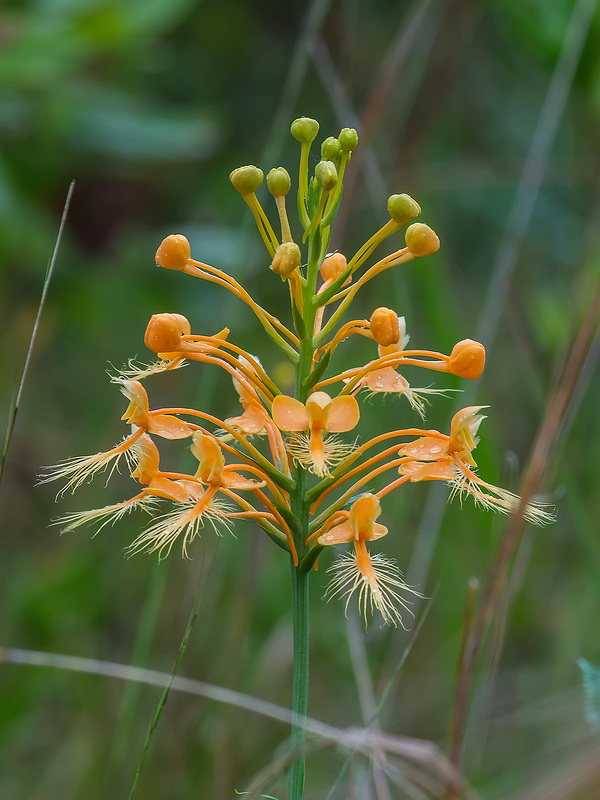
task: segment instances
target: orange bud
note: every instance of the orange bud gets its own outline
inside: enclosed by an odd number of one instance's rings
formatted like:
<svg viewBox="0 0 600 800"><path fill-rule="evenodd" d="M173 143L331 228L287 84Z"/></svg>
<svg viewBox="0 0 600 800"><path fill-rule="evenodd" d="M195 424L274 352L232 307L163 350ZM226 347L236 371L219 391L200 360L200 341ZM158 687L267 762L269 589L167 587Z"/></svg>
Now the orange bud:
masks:
<svg viewBox="0 0 600 800"><path fill-rule="evenodd" d="M340 253L334 253L326 256L322 264L320 270L320 274L324 281L330 280L333 281L343 274L347 268L347 259Z"/></svg>
<svg viewBox="0 0 600 800"><path fill-rule="evenodd" d="M456 344L453 349L449 357L448 368L449 372L460 377L475 380L482 374L485 363L485 349L482 344L473 340L467 339Z"/></svg>
<svg viewBox="0 0 600 800"><path fill-rule="evenodd" d="M184 316L177 314L163 313L153 315L150 320L146 329L144 340L145 345L151 350L156 353L165 352L173 352L179 349L181 342L181 336L191 334L191 327L189 322Z"/></svg>
<svg viewBox="0 0 600 800"><path fill-rule="evenodd" d="M172 234L163 240L156 253L156 264L164 268L182 271L186 265L191 256L191 251L189 242L186 237L180 234Z"/></svg>
<svg viewBox="0 0 600 800"><path fill-rule="evenodd" d="M380 307L373 312L370 319L370 329L374 339L381 346L387 346L397 344L400 339L400 330L398 316L393 310L384 307Z"/></svg>
<svg viewBox="0 0 600 800"><path fill-rule="evenodd" d="M428 255L436 252L440 246L440 242L438 237L430 227L422 223L413 223L406 231L405 238L406 244L411 253L416 257Z"/></svg>

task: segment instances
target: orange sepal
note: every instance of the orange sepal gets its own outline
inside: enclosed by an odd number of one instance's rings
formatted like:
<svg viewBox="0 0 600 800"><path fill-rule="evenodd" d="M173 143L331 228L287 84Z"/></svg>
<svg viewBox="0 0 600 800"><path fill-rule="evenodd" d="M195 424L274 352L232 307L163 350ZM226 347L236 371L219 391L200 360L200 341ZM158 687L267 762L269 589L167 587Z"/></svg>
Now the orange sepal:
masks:
<svg viewBox="0 0 600 800"><path fill-rule="evenodd" d="M237 417L234 417L224 420L227 425L238 428L245 434L253 434L262 432L265 428L266 411L258 403L251 403L243 414Z"/></svg>
<svg viewBox="0 0 600 800"><path fill-rule="evenodd" d="M337 545L350 542L354 539L354 533L352 527L349 522L345 522L334 527L330 530L320 536L317 540L320 545Z"/></svg>
<svg viewBox="0 0 600 800"><path fill-rule="evenodd" d="M358 403L352 395L342 395L333 399L329 408L329 414L327 430L331 432L343 432L351 430L358 424L360 416L360 412Z"/></svg>
<svg viewBox="0 0 600 800"><path fill-rule="evenodd" d="M146 489L143 490L148 494L172 500L176 502L184 503L190 501L190 496L188 491L182 484L164 477L159 476L152 478Z"/></svg>
<svg viewBox="0 0 600 800"><path fill-rule="evenodd" d="M392 367L386 367L369 372L366 377L366 384L369 389L374 392L381 392L385 393L389 392L400 393L405 391L409 386L408 382Z"/></svg>
<svg viewBox="0 0 600 800"><path fill-rule="evenodd" d="M401 456L407 456L416 461L436 461L448 455L449 445L448 441L443 439L438 439L434 437L422 437L401 447L397 453Z"/></svg>
<svg viewBox="0 0 600 800"><path fill-rule="evenodd" d="M238 473L224 471L220 479L221 484L226 488L242 490L251 490L260 488L266 485L266 481L257 481L243 477Z"/></svg>
<svg viewBox="0 0 600 800"><path fill-rule="evenodd" d="M289 431L299 431L308 430L310 423L309 415L305 406L299 401L294 398L284 395L277 395L274 400L272 406L272 416L275 423L280 430Z"/></svg>
<svg viewBox="0 0 600 800"><path fill-rule="evenodd" d="M419 462L408 462L399 467L399 474L410 477L410 482L417 482L431 480L443 480L447 481L452 480L456 477L456 468L450 460L424 464Z"/></svg>
<svg viewBox="0 0 600 800"><path fill-rule="evenodd" d="M150 414L148 426L148 430L153 433L167 439L180 439L189 437L192 433L190 427L183 421L171 415L159 414Z"/></svg>

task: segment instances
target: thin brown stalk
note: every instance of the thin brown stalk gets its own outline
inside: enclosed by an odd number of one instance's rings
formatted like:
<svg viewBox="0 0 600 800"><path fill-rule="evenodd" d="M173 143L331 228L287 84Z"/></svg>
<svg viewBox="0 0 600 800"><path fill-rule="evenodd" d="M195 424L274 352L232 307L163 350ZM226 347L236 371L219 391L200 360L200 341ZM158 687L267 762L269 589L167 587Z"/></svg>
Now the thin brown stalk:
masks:
<svg viewBox="0 0 600 800"><path fill-rule="evenodd" d="M509 571L511 562L521 537L523 512L527 504L538 490L547 469L550 457L580 378L600 322L600 279L598 279L593 296L566 361L563 371L551 396L534 444L531 455L520 486L520 505L509 519L490 578L484 602L476 616L466 652L465 665L460 676L456 705L453 712L453 729L457 748L462 743L471 684L478 655L484 637L494 617Z"/></svg>

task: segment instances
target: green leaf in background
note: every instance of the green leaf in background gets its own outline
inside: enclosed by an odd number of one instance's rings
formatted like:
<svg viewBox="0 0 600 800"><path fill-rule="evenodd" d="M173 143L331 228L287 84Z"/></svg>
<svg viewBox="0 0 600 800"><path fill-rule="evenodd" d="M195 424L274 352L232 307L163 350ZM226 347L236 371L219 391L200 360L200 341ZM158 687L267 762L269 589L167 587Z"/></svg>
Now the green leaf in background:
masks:
<svg viewBox="0 0 600 800"><path fill-rule="evenodd" d="M82 102L78 116L73 122L71 145L78 149L133 161L152 159L171 160L193 160L205 158L215 150L218 140L218 128L210 118L197 110L178 111L145 105L126 93L88 88L93 94L93 101Z"/></svg>
<svg viewBox="0 0 600 800"><path fill-rule="evenodd" d="M600 669L592 665L584 659L580 657L578 664L581 670L585 697L585 717L596 735L600 738Z"/></svg>

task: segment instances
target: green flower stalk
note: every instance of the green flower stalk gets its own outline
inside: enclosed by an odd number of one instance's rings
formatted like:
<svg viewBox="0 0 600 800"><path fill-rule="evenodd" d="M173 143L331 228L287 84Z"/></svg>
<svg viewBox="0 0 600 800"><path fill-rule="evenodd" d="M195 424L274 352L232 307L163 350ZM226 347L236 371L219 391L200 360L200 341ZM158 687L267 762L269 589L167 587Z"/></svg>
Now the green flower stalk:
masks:
<svg viewBox="0 0 600 800"><path fill-rule="evenodd" d="M448 434L413 426L388 429L362 444L357 438L362 392L399 395L423 418L426 397L444 390L410 386L402 371L408 365L476 380L486 363L484 345L469 339L457 343L449 354L408 347L405 319L387 307L376 308L369 319L343 320L358 292L378 274L436 252L440 240L429 226L416 221L422 209L407 194L392 194L387 205L391 219L347 260L341 253L327 253L331 230L342 195L344 173L359 139L355 130L347 128L322 142L321 158L310 175L308 154L320 127L314 119L302 118L291 124L292 135L301 144L297 196L300 235L295 241L285 202L293 183L285 167L274 168L267 174L267 187L275 202L281 242L256 194L263 181L263 170L251 165L232 171L230 181L250 208L268 254L264 265L289 285L290 311L288 323L261 307L235 277L193 258L187 238L177 233L166 238L155 253L157 266L208 281L230 292L250 308L264 328L268 340L294 367L294 395L285 395L257 358L231 340L228 326L217 333L192 333L192 323L177 313L156 313L147 325L145 343L158 359L144 368L132 365L114 380L129 403L122 418L132 431L108 451L68 460L46 470L42 482L62 479L71 491L100 472L112 472L125 461L138 489L125 501L89 511L70 513L57 522L69 531L89 522L103 527L140 508L152 514L152 520L127 549L131 552L156 552L161 560L176 546L188 557L205 527L229 529L243 519L270 537L289 556L294 640L292 762L289 774L289 800L301 800L304 786L303 722L308 706L309 639L309 582L322 551L342 546L346 549L328 569L332 579L325 598L340 597L347 607L355 597L365 622L375 613L383 623L402 626L416 590L406 585L394 561L371 550L390 530L378 520L385 515L382 502L388 494L416 481L444 481L453 495L468 496L484 507L508 514L519 506L519 497L480 478L473 455L485 406L464 407L454 417ZM154 410L143 382L154 374L180 368L191 361L201 365L205 374L217 368L228 372L242 409L240 415L226 419L177 403ZM158 443L162 439L179 440L189 446L197 466L187 474L163 469ZM373 341L373 358L339 373L334 368L337 349L355 335ZM403 245L366 267L377 247L408 224ZM537 525L552 518L539 502L528 503L524 518Z"/></svg>

